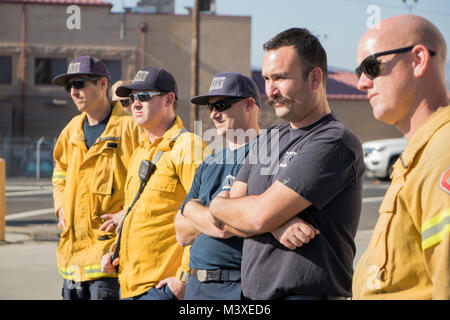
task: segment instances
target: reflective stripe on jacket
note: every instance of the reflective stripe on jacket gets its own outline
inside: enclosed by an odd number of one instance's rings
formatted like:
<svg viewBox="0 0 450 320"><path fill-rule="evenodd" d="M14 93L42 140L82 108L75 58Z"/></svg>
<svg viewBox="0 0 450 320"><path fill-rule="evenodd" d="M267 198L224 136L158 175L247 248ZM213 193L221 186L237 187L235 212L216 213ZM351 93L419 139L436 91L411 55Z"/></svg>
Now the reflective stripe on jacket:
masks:
<svg viewBox="0 0 450 320"><path fill-rule="evenodd" d="M122 107L115 106L105 129L94 145L87 149L83 131L83 125L86 113L74 117L62 131L55 146L54 152L55 166L52 180L54 187L54 202L55 212L62 207L66 224L66 228L61 234L57 250L57 262L59 272L63 278L77 281L85 281L110 276L100 271L100 262L103 255L108 252L115 239L115 234L97 230L103 222L100 216L107 213L114 213L122 210L124 201L124 190L127 168L133 152L137 147L144 134L142 130L136 125L132 116L124 113Z"/></svg>
<svg viewBox="0 0 450 320"><path fill-rule="evenodd" d="M367 250L358 263L353 279L353 299L450 299L450 149L450 107L446 107L432 114L410 140L407 147L395 164L391 184L380 207L380 215Z"/></svg>

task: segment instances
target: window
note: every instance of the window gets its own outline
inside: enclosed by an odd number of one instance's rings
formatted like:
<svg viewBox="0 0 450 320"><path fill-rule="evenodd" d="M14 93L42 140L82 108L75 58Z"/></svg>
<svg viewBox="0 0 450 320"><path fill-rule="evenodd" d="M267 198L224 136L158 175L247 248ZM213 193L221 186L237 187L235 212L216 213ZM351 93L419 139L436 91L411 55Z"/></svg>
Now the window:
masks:
<svg viewBox="0 0 450 320"><path fill-rule="evenodd" d="M0 84L11 84L11 73L12 75L11 66L11 57L0 56L0 71L1 69L0 76Z"/></svg>
<svg viewBox="0 0 450 320"><path fill-rule="evenodd" d="M123 80L125 79L121 79L122 75L121 70L121 61L119 60L103 60L109 70L111 79L110 80L112 85L119 80Z"/></svg>
<svg viewBox="0 0 450 320"><path fill-rule="evenodd" d="M66 59L54 58L35 58L35 84L53 84L53 78L60 74L66 73L67 69L67 63Z"/></svg>

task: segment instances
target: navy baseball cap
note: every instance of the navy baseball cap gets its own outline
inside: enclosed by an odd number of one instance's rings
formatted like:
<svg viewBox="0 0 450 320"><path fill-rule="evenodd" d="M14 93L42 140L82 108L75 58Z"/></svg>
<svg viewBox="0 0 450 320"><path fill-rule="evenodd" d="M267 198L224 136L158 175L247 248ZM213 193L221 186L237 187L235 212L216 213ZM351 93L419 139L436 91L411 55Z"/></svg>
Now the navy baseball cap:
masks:
<svg viewBox="0 0 450 320"><path fill-rule="evenodd" d="M220 73L215 75L211 83L208 94L197 96L191 99L191 103L199 105L207 105L211 97L223 96L228 97L240 97L247 98L252 97L258 106L261 106L259 90L255 82L248 77L240 73L234 72L226 72L224 73Z"/></svg>
<svg viewBox="0 0 450 320"><path fill-rule="evenodd" d="M120 86L116 90L116 95L120 97L127 97L131 94L132 90L141 91L146 91L157 90L165 92L173 92L178 100L177 85L175 79L172 74L165 70L161 68L148 66L149 67L144 67L138 71L130 85Z"/></svg>
<svg viewBox="0 0 450 320"><path fill-rule="evenodd" d="M68 67L67 73L56 76L53 80L53 83L56 85L65 86L69 78L81 75L87 75L94 76L105 77L110 81L110 74L108 69L103 61L99 59L88 56L81 56L71 61Z"/></svg>

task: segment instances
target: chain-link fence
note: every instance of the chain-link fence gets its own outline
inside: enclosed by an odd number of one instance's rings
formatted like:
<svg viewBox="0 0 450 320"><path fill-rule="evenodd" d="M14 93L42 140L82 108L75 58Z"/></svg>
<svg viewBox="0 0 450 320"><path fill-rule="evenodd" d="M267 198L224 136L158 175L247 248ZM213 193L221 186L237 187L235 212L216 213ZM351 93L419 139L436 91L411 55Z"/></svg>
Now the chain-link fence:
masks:
<svg viewBox="0 0 450 320"><path fill-rule="evenodd" d="M18 138L0 137L0 158L3 158L6 162L6 177L12 177L43 178L51 178L54 166L53 155L53 148L57 138L51 137L29 138Z"/></svg>

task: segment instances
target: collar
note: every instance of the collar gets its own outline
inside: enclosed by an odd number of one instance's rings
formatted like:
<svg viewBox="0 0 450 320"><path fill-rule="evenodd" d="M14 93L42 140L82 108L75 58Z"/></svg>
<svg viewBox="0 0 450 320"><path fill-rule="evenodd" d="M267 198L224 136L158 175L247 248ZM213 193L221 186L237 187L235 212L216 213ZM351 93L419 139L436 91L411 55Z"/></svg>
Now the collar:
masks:
<svg viewBox="0 0 450 320"><path fill-rule="evenodd" d="M440 128L450 121L450 106L447 106L433 113L419 128L416 132L411 138L406 148L403 152L400 157L402 164L405 169L410 168L412 163L414 159L418 153L426 144L434 134Z"/></svg>
<svg viewBox="0 0 450 320"><path fill-rule="evenodd" d="M123 113L123 108L118 105L115 106L111 105L112 109L111 115L109 120L104 131L101 135L97 140L96 143L107 140L112 140L117 141L120 137L120 129L117 124L119 120ZM70 138L74 142L76 141L84 143L85 139L83 131L83 125L87 116L86 112L83 112L80 116L79 120L75 126L75 130L74 135Z"/></svg>
<svg viewBox="0 0 450 320"><path fill-rule="evenodd" d="M176 116L176 117L170 128L165 132L163 136L157 139L156 138L152 144L147 136L145 140L144 139L143 145L145 148L149 148L153 146L154 146L159 150L164 151L168 151L172 149L173 145L173 138L177 136L179 134L180 130L184 128L183 122L179 116Z"/></svg>

